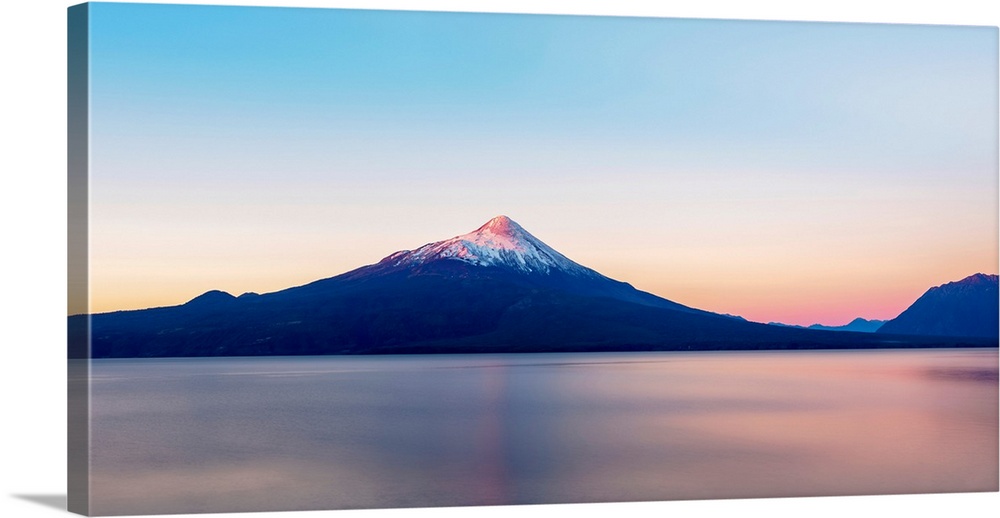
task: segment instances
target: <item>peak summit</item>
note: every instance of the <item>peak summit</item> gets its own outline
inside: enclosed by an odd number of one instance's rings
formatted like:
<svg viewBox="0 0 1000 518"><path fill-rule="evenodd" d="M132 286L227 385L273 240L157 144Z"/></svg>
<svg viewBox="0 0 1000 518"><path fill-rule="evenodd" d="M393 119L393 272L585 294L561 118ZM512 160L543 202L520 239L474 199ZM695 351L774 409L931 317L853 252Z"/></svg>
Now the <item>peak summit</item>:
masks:
<svg viewBox="0 0 1000 518"><path fill-rule="evenodd" d="M441 260L455 260L478 266L508 267L525 273L548 274L557 271L574 275L597 276L601 275L572 261L533 236L517 223L505 215L500 215L491 219L474 231L442 241L427 244L414 250L396 252L380 262L390 266L417 266Z"/></svg>
<svg viewBox="0 0 1000 518"><path fill-rule="evenodd" d="M976 283L991 284L998 284L998 275L992 274L977 273L955 282L961 283L972 284Z"/></svg>
<svg viewBox="0 0 1000 518"><path fill-rule="evenodd" d="M506 215L499 215L489 220L475 231L475 233L482 233L486 232L503 235L512 235L519 231L524 233L524 229Z"/></svg>
<svg viewBox="0 0 1000 518"><path fill-rule="evenodd" d="M992 274L977 273L956 281L948 282L948 283L933 287L929 291L938 291L947 292L968 289L979 289L985 287L998 286L998 275Z"/></svg>
<svg viewBox="0 0 1000 518"><path fill-rule="evenodd" d="M524 252L530 250L534 244L541 245L541 247L549 248L507 216L501 215L490 220L473 232L456 237L445 242L457 240L487 248L498 250L508 250Z"/></svg>

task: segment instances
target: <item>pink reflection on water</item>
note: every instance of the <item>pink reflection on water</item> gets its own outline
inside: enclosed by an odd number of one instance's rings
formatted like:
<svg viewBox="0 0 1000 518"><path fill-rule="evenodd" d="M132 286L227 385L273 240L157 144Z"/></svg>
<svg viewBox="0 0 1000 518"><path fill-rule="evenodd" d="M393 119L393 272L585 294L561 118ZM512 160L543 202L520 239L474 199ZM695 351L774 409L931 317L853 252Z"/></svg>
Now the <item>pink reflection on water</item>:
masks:
<svg viewBox="0 0 1000 518"><path fill-rule="evenodd" d="M506 432L503 419L504 409L507 398L507 366L501 362L484 365L482 382L485 396L482 411L478 417L475 431L480 480L477 486L479 500L485 504L500 505L509 502L511 497L508 493L509 483L504 457L506 453L504 442Z"/></svg>
<svg viewBox="0 0 1000 518"><path fill-rule="evenodd" d="M998 438L997 350L903 351L582 354L297 359L291 358L161 361L95 362L92 485L95 511L108 514L611 501L998 490Z"/></svg>
<svg viewBox="0 0 1000 518"><path fill-rule="evenodd" d="M683 355L662 363L620 365L618 375L581 378L570 392L607 395L597 408L635 407L627 427L617 426L609 416L595 436L613 438L582 454L604 459L605 473L576 473L575 484L606 491L609 479L621 484L611 492L640 495L658 492L666 498L699 498L982 491L997 491L997 358L995 350L976 354L869 352L859 363L857 353L830 352Z"/></svg>

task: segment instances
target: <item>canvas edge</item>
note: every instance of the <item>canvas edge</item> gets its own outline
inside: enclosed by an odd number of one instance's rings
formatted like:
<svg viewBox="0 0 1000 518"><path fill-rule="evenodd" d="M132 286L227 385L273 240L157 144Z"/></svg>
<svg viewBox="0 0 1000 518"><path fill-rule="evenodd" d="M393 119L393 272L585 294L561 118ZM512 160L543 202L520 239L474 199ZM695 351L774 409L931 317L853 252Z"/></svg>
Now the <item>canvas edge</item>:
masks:
<svg viewBox="0 0 1000 518"><path fill-rule="evenodd" d="M67 7L67 226L67 290L69 315L89 315L89 140L89 4L85 3ZM68 446L67 455L67 511L89 517L90 513L90 369L90 317L83 317L75 326L72 321L67 329ZM787 20L718 19L712 19L718 21L784 22ZM512 14L570 16L574 14L496 12L495 14ZM995 40L998 34L998 26L965 26L992 30ZM414 9L410 12L450 12ZM794 20L790 23L824 23ZM409 9L392 8L387 10L405 12ZM345 9L361 10L366 8L341 7ZM269 7L265 5L248 5L248 7ZM301 8L324 8L316 6L302 6ZM859 22L826 22L831 23L863 23Z"/></svg>
<svg viewBox="0 0 1000 518"><path fill-rule="evenodd" d="M68 320L67 332L67 511L88 516L90 512L90 425L90 382L89 377L90 335L89 302L89 263L88 258L89 206L89 4L85 3L67 7L67 247L67 298L69 315L78 314L80 318Z"/></svg>

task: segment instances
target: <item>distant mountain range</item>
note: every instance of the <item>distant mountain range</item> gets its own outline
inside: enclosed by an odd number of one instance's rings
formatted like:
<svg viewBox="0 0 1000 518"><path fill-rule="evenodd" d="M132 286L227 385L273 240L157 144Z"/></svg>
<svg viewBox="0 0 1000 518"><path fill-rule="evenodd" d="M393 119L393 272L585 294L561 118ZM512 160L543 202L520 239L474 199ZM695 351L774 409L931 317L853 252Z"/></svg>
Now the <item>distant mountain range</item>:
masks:
<svg viewBox="0 0 1000 518"><path fill-rule="evenodd" d="M1000 303L998 297L998 276L978 273L963 279L931 288L896 318L887 321L858 318L843 326L829 326L814 324L807 327L784 324L770 321L770 325L818 330L863 332L926 336L971 337L997 338L1000 333Z"/></svg>
<svg viewBox="0 0 1000 518"><path fill-rule="evenodd" d="M69 317L71 357L85 357L88 335L91 357L136 357L518 352L663 350L696 350L996 346L996 336L983 338L823 331L760 324L696 309L642 291L576 263L539 240L509 218L499 215L473 232L389 255L379 262L334 277L272 293L234 296L221 291L207 291L184 305Z"/></svg>
<svg viewBox="0 0 1000 518"><path fill-rule="evenodd" d="M867 332L871 333L876 331L887 321L883 320L869 320L859 317L844 325L840 326L830 326L819 324L814 324L807 326L801 326L779 323L781 322L769 322L770 325L801 328L817 330L838 331Z"/></svg>

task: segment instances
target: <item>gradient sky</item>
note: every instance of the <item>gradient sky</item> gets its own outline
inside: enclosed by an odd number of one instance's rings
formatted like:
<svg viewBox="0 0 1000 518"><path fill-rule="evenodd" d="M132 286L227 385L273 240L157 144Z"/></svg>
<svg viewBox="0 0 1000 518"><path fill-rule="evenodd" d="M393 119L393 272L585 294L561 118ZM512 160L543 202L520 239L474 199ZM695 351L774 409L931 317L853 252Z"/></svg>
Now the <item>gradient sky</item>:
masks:
<svg viewBox="0 0 1000 518"><path fill-rule="evenodd" d="M997 269L997 28L437 13L91 3L91 311L179 304L209 289L268 292L341 273L404 249L471 231L495 215L506 214L545 242L581 264L682 304L767 322L843 324L856 317L894 318L930 286Z"/></svg>

